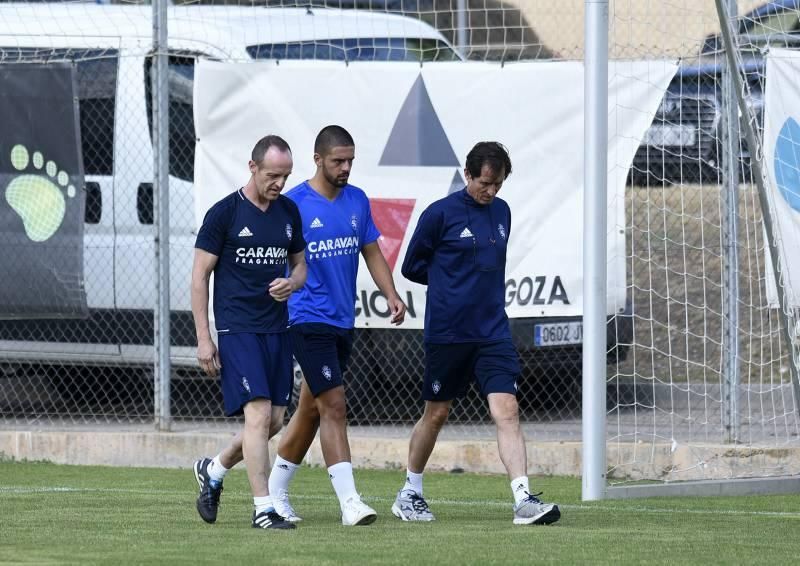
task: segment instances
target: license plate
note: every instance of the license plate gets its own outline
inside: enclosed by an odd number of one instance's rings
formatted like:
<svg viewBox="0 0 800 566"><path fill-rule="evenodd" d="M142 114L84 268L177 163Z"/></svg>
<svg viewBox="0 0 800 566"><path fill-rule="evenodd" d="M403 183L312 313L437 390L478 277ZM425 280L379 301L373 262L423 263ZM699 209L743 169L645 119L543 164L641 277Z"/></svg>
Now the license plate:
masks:
<svg viewBox="0 0 800 566"><path fill-rule="evenodd" d="M696 142L696 129L690 126L672 125L651 125L646 131L644 137L643 144L647 145L664 147L667 146L693 146Z"/></svg>
<svg viewBox="0 0 800 566"><path fill-rule="evenodd" d="M582 344L582 322L565 322L561 323L537 324L534 328L534 345L543 347L576 344Z"/></svg>

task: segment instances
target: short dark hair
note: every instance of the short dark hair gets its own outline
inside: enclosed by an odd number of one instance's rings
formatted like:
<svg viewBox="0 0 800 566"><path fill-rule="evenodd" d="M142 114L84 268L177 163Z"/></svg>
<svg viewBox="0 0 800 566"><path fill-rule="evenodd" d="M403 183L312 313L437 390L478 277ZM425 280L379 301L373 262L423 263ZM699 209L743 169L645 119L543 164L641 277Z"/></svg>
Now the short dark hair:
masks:
<svg viewBox="0 0 800 566"><path fill-rule="evenodd" d="M271 147L275 147L282 152L287 152L291 153L291 149L288 143L282 138L276 135L267 135L259 140L254 147L251 153L251 158L256 164L260 164L263 160L267 152Z"/></svg>
<svg viewBox="0 0 800 566"><path fill-rule="evenodd" d="M354 147L355 145L353 138L347 130L340 126L336 125L327 125L318 134L315 140L314 148L314 152L322 156L326 155L333 147Z"/></svg>
<svg viewBox="0 0 800 566"><path fill-rule="evenodd" d="M488 165L491 170L495 173L504 172L504 178L506 178L512 173L512 165L507 149L503 144L493 141L478 142L469 152L466 159L466 169L473 178L480 178L483 165Z"/></svg>

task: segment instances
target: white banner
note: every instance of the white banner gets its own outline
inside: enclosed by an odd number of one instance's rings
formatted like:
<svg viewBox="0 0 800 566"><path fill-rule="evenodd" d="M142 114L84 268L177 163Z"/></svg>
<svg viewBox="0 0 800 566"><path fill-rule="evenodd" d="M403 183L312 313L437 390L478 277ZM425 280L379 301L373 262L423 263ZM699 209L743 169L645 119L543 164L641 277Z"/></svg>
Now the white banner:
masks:
<svg viewBox="0 0 800 566"><path fill-rule="evenodd" d="M506 308L510 317L582 316L583 123L583 65L579 62L537 62L500 65L485 63L350 63L309 61L233 64L203 61L196 70L194 94L195 124L198 138L195 170L197 222L212 204L248 180L247 160L254 143L269 132L283 136L293 148L296 166L289 182L292 186L314 175L313 142L321 127L337 123L350 131L356 142L356 159L350 181L369 195L376 224L383 234L381 244L394 273L398 290L409 306L406 328L422 328L426 288L406 281L399 272L404 253L420 214L429 204L464 186L463 171L466 154L478 140L498 140L509 148L514 168L500 195L512 208L512 226L506 275ZM626 296L624 209L625 180L635 152L677 67L665 62L615 62L609 66L609 130L608 313L623 309ZM358 279L357 326L388 327L387 306L363 265Z"/></svg>
<svg viewBox="0 0 800 566"><path fill-rule="evenodd" d="M767 64L764 109L764 146L763 157L768 179L768 189L781 262L782 278L790 306L800 309L800 52L781 49L771 49L767 56ZM773 306L779 304L770 262L766 262L768 299Z"/></svg>

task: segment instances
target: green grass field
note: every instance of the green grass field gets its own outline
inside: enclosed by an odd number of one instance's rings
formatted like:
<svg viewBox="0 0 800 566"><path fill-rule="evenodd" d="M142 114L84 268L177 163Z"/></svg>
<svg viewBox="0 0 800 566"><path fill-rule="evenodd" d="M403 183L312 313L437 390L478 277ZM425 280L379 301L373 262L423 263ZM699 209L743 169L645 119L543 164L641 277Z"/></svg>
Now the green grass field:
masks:
<svg viewBox="0 0 800 566"><path fill-rule="evenodd" d="M258 531L250 527L251 502L244 473L235 469L226 479L219 519L215 526L202 523L195 511L196 486L191 470L82 467L37 463L1 462L0 467L0 563L41 564L65 563L164 564L464 564L583 563L602 564L641 563L664 564L796 564L800 555L800 495L727 498L694 498L580 502L580 479L555 477L533 478L532 487L545 492L543 499L560 503L563 518L553 526L512 526L509 488L504 476L434 473L426 475L426 495L438 521L430 524L407 524L394 518L389 510L403 472L356 470L356 480L365 500L379 510L378 522L368 527L344 528L339 522L338 507L324 469L302 467L293 486L295 509L305 519L294 532Z"/></svg>

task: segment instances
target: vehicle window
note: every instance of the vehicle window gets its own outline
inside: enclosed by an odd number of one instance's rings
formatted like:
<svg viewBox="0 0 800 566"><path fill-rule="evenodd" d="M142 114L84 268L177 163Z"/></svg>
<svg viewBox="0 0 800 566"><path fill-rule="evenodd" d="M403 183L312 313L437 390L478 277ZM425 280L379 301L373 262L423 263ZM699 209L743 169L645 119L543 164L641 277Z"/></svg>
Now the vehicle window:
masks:
<svg viewBox="0 0 800 566"><path fill-rule="evenodd" d="M787 10L755 21L747 32L748 34L758 36L766 36L784 33L791 33L800 31L800 12L793 10Z"/></svg>
<svg viewBox="0 0 800 566"><path fill-rule="evenodd" d="M436 39L402 38L347 38L301 42L291 42L275 44L263 44L247 46L247 51L253 59L304 59L354 61L443 61L458 60L457 53L445 43Z"/></svg>
<svg viewBox="0 0 800 566"><path fill-rule="evenodd" d="M79 102L79 117L84 170L85 175L113 175L115 109L118 63L118 51L113 49L26 48L12 47L0 47L0 60L4 63L36 63L71 62L75 64Z"/></svg>
<svg viewBox="0 0 800 566"><path fill-rule="evenodd" d="M197 54L189 53L169 55L168 66L168 82L169 100L168 104L169 122L169 174L184 180L193 181L195 148L196 137L193 116L193 86L195 65ZM148 57L145 62L146 101L149 130L152 142L153 126L151 81L152 57Z"/></svg>

